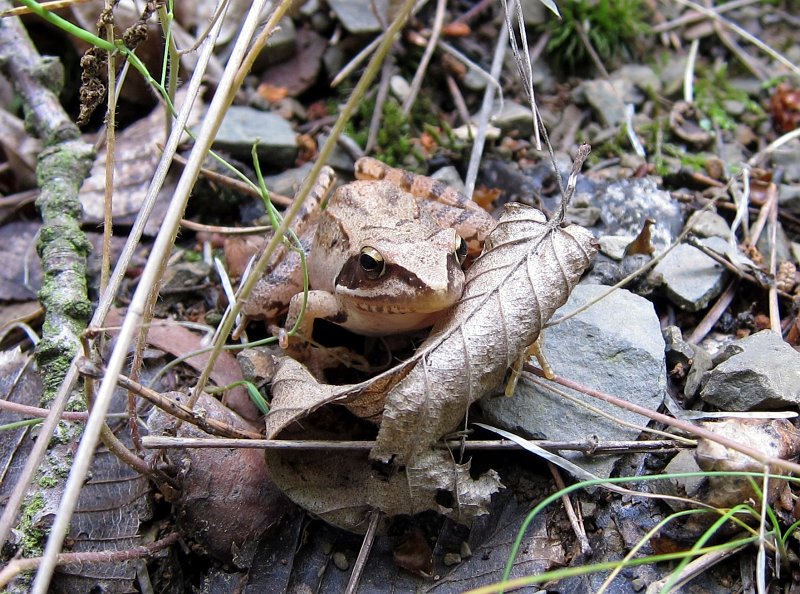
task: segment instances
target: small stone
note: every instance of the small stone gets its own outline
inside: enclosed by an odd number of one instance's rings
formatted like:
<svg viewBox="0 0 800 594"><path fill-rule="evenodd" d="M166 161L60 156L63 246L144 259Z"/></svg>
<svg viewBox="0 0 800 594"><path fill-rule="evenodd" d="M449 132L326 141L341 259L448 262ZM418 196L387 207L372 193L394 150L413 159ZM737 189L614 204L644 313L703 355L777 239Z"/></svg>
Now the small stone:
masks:
<svg viewBox="0 0 800 594"><path fill-rule="evenodd" d="M201 260L197 262L181 262L167 267L163 276L161 290L165 294L169 293L173 294L184 291L195 291L196 287L206 281L211 269L209 265Z"/></svg>
<svg viewBox="0 0 800 594"><path fill-rule="evenodd" d="M592 206L581 207L575 206L573 207L568 207L566 213L566 217L569 222L589 228L595 226L601 218L602 214L600 209Z"/></svg>
<svg viewBox="0 0 800 594"><path fill-rule="evenodd" d="M525 25L530 28L536 27L549 22L549 19L556 18L554 14L545 7L543 3L538 0L520 0L520 8Z"/></svg>
<svg viewBox="0 0 800 594"><path fill-rule="evenodd" d="M389 23L388 8L389 4L388 0L328 0L328 4L345 29L353 34L367 34L381 31L383 27L382 23ZM374 14L380 15L380 20Z"/></svg>
<svg viewBox="0 0 800 594"><path fill-rule="evenodd" d="M450 567L459 564L462 560L460 554L456 553L446 553L443 558L443 565Z"/></svg>
<svg viewBox="0 0 800 594"><path fill-rule="evenodd" d="M265 177L265 182L268 188L275 193L290 197L294 197L313 166L313 163L306 163L300 167L289 169L279 174Z"/></svg>
<svg viewBox="0 0 800 594"><path fill-rule="evenodd" d="M241 350L236 356L238 362L241 368L244 379L260 387L271 381L274 375L276 368L277 357L281 353L276 353L274 349L269 347L254 347Z"/></svg>
<svg viewBox="0 0 800 594"><path fill-rule="evenodd" d="M268 66L280 63L291 58L295 51L296 28L291 18L285 17L280 20L277 28L270 38L266 45L259 54L254 63L252 70L254 72L259 72Z"/></svg>
<svg viewBox="0 0 800 594"><path fill-rule="evenodd" d="M794 262L798 265L800 265L800 243L796 242L791 242L791 251Z"/></svg>
<svg viewBox="0 0 800 594"><path fill-rule="evenodd" d="M651 91L656 93L660 93L662 88L662 82L660 77L651 67L641 64L630 64L621 67L612 74L612 79L626 81L632 85L643 91ZM633 102L639 103L642 100L627 93L623 95L623 100L628 103Z"/></svg>
<svg viewBox="0 0 800 594"><path fill-rule="evenodd" d="M692 214L687 221L687 226L691 226L693 233L700 237L719 237L728 240L731 236L731 230L726 220L720 215L714 212L705 210L700 210Z"/></svg>
<svg viewBox="0 0 800 594"><path fill-rule="evenodd" d="M771 154L771 161L774 168L783 168L784 174L783 179L784 183L795 183L800 181L800 139L795 139L774 150Z"/></svg>
<svg viewBox="0 0 800 594"><path fill-rule="evenodd" d="M582 91L584 97L586 101L593 109L602 124L607 127L615 127L624 123L626 119L626 109L625 104L620 94L608 80L590 80L581 83Z"/></svg>
<svg viewBox="0 0 800 594"><path fill-rule="evenodd" d="M296 135L290 123L276 114L258 110L245 106L232 106L228 110L219 129L214 145L215 149L226 151L237 157L250 161L252 145L258 141L258 154L262 166L289 165L293 164L298 152Z"/></svg>
<svg viewBox="0 0 800 594"><path fill-rule="evenodd" d="M351 172L353 171L355 161L358 157L363 156L363 150L353 139L343 133L339 138L337 143L330 155L326 164L337 170ZM327 134L320 134L319 139L319 146L322 147L327 141L329 137Z"/></svg>
<svg viewBox="0 0 800 594"><path fill-rule="evenodd" d="M726 99L722 101L722 106L725 111L731 116L735 117L740 116L745 113L746 109L745 103L741 101L733 99Z"/></svg>
<svg viewBox="0 0 800 594"><path fill-rule="evenodd" d="M800 355L777 334L769 330L764 330L745 338L736 341L725 349L724 355L731 355L710 371L701 393L703 400L725 411L742 411L800 406Z"/></svg>
<svg viewBox="0 0 800 594"><path fill-rule="evenodd" d="M502 130L506 134L513 132L517 133L518 137L529 137L533 132L533 122L530 108L524 106L518 103L511 101L505 101L501 110L499 103L495 105L495 111L490 121Z"/></svg>
<svg viewBox="0 0 800 594"><path fill-rule="evenodd" d="M661 283L665 294L672 303L687 311L698 311L703 309L722 292L728 273L724 267L698 249L688 244L680 244L664 257L649 275L655 284ZM718 251L724 252L728 243L720 238L709 238L702 242Z"/></svg>
<svg viewBox="0 0 800 594"><path fill-rule="evenodd" d="M473 124L463 125L457 128L453 129L453 134L460 140L466 141L474 139L477 133L477 126ZM489 140L495 140L501 137L501 130L490 124L487 126L486 139Z"/></svg>
<svg viewBox="0 0 800 594"><path fill-rule="evenodd" d="M460 555L463 560L466 560L472 557L472 551L469 545L466 541L462 541L460 548Z"/></svg>
<svg viewBox="0 0 800 594"><path fill-rule="evenodd" d="M444 183L448 186L465 194L466 190L464 183L458 171L454 166L447 166L439 169L430 176L431 178Z"/></svg>
<svg viewBox="0 0 800 594"><path fill-rule="evenodd" d="M485 76L477 72L472 68L469 67L462 81L465 87L471 91L478 92L484 91L488 83Z"/></svg>
<svg viewBox="0 0 800 594"><path fill-rule="evenodd" d="M390 90L395 97L402 103L409 97L411 89L409 83L401 76L395 75L390 78Z"/></svg>
<svg viewBox="0 0 800 594"><path fill-rule="evenodd" d="M345 554L338 551L333 554L332 559L333 563L339 570L343 571L347 571L349 568L349 562Z"/></svg>
<svg viewBox="0 0 800 594"><path fill-rule="evenodd" d="M599 237L600 251L615 260L620 261L624 258L626 248L635 238L631 236L612 236L607 236Z"/></svg>
<svg viewBox="0 0 800 594"><path fill-rule="evenodd" d="M778 189L778 200L780 208L787 211L796 216L800 216L800 185L794 184L781 184Z"/></svg>

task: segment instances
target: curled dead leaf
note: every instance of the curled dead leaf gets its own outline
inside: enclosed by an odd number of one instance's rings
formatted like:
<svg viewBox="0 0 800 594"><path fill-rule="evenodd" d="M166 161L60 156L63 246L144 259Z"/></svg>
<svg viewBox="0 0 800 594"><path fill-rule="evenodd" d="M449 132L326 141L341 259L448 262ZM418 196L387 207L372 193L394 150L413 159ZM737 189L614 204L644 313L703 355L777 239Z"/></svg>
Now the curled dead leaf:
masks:
<svg viewBox="0 0 800 594"><path fill-rule="evenodd" d="M272 412L266 417L266 437L273 439L296 433L301 422L307 433L328 403L343 405L362 418L380 423L376 444L369 456L364 453L336 453L326 457L307 452L268 451L266 457L274 480L294 502L330 522L350 530L363 531L369 511L377 509L389 516L435 510L465 524L484 512L491 495L503 486L492 470L474 480L467 465L456 464L449 452L432 448L435 443L462 423L471 404L500 386L508 368L535 341L545 323L566 300L597 252L597 243L589 231L574 224L563 228L547 219L538 209L510 203L486 241L484 251L469 269L463 298L436 326L412 358L364 383L348 386L328 386L317 383L299 363L285 359L273 382ZM370 460L389 464L376 472Z"/></svg>

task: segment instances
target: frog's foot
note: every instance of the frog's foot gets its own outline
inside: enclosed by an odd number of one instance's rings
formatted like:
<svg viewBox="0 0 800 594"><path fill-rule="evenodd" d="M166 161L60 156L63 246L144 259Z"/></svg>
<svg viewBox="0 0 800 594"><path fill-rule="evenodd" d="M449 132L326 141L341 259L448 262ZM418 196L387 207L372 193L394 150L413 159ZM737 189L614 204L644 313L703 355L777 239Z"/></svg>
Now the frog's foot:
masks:
<svg viewBox="0 0 800 594"><path fill-rule="evenodd" d="M511 369L511 374L507 382L504 394L509 397L513 395L524 364L532 355L536 358L546 378L551 379L555 378L555 373L546 358L543 351L544 341L543 334L540 334L537 338L517 359Z"/></svg>

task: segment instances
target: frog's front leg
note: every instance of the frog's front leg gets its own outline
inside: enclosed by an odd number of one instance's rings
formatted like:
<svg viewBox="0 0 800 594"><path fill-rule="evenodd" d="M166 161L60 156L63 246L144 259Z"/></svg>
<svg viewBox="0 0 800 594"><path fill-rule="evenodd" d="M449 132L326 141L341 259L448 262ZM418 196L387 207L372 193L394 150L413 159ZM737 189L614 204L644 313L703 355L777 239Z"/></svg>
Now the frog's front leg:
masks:
<svg viewBox="0 0 800 594"><path fill-rule="evenodd" d="M294 329L294 333L307 340L312 336L314 321L319 318L334 322L341 322L342 313L340 304L333 293L322 290L313 290L308 292L304 310L304 296L302 292L293 296L289 304L289 309L284 327L279 333L279 343L282 348L288 348L290 337L289 333Z"/></svg>

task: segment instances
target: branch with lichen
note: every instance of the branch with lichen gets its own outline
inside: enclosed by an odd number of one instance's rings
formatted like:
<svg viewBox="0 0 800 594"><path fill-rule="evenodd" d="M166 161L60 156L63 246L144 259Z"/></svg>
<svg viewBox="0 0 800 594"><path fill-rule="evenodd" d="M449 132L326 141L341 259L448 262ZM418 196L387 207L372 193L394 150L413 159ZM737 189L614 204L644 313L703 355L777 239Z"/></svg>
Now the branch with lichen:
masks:
<svg viewBox="0 0 800 594"><path fill-rule="evenodd" d="M39 298L46 310L42 339L37 347L37 357L45 387L43 402L48 402L61 383L74 355L80 347L79 338L91 314L91 304L88 298L86 280L86 261L91 245L80 228L81 206L77 194L91 167L94 155L92 147L81 139L80 131L62 108L57 95L63 81L63 71L57 59L40 57L17 17L0 20L0 67L21 97L28 125L42 141L44 148L39 156L36 171L40 194L36 202L43 221L37 248L43 264L44 276ZM0 8L7 9L11 5L4 0L0 0Z"/></svg>

